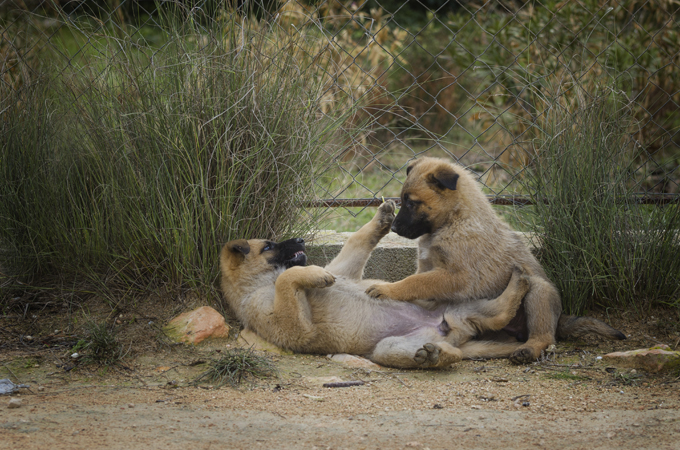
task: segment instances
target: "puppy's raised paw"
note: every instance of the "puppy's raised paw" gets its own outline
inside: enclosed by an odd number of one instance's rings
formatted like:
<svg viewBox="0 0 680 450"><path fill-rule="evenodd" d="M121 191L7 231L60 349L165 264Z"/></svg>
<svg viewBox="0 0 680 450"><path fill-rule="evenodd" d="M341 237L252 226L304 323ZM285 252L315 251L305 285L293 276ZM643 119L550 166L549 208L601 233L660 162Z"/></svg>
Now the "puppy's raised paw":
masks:
<svg viewBox="0 0 680 450"><path fill-rule="evenodd" d="M375 217L378 223L379 230L385 234L389 232L391 225L395 218L396 205L393 200L387 200L379 206L378 210Z"/></svg>

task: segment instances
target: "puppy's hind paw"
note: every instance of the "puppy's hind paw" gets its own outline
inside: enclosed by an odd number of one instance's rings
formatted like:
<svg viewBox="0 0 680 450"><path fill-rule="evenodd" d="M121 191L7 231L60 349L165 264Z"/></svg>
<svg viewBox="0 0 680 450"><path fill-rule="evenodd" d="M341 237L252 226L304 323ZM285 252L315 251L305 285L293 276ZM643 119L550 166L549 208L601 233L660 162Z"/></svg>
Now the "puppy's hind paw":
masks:
<svg viewBox="0 0 680 450"><path fill-rule="evenodd" d="M427 343L421 348L417 350L414 356L414 359L416 363L425 367L435 366L439 363L440 348L437 344Z"/></svg>
<svg viewBox="0 0 680 450"><path fill-rule="evenodd" d="M527 347L521 347L512 353L509 358L512 364L519 365L528 364L536 360L538 357L532 349Z"/></svg>
<svg viewBox="0 0 680 450"><path fill-rule="evenodd" d="M530 287L530 278L526 271L522 268L518 266L514 266L512 275L510 283L515 283L517 289L521 291L525 294L529 291Z"/></svg>
<svg viewBox="0 0 680 450"><path fill-rule="evenodd" d="M522 266L518 265L514 265L513 268L513 276L525 276L527 275L526 271Z"/></svg>

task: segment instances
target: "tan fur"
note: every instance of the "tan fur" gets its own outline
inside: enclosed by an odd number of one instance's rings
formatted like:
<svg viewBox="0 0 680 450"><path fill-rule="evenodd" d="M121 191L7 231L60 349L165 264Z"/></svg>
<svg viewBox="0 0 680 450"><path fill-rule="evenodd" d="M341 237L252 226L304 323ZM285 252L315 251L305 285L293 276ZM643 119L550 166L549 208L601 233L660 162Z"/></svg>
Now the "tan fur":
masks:
<svg viewBox="0 0 680 450"><path fill-rule="evenodd" d="M221 253L222 291L230 307L245 326L272 343L297 352L327 354L332 353L351 353L365 356L379 364L403 368L444 368L466 357L465 348L458 348L473 337L487 330L497 330L505 326L515 313L529 286L528 278L518 269L506 281L507 289L501 289L498 298L456 305L444 305L436 311L427 310L417 305L389 300L378 300L365 295L365 289L377 280L361 280L365 263L376 244L388 231L394 217L394 202L382 204L374 218L351 237L338 256L325 268L314 266L295 266L288 269L278 268L268 262L269 252L263 250L266 240L239 240L226 243ZM486 347L488 356L507 356L519 345L499 347L498 343L489 343ZM470 349L475 357L486 354L478 345Z"/></svg>
<svg viewBox="0 0 680 450"><path fill-rule="evenodd" d="M520 266L530 278L531 287L524 301L529 340L510 356L514 363L525 363L536 359L544 349L554 342L562 310L559 293L527 246L495 213L472 174L461 166L441 159L425 157L412 162L402 190L402 208L393 227L403 234L403 230L399 230L400 223L415 227L426 222L428 231L419 238L417 273L395 283L370 286L366 293L376 298L388 298L417 303L427 308L444 303L458 303L497 296L505 289L515 267ZM620 333L600 321L594 328L592 320L583 324L582 332L597 332L611 338L622 338Z"/></svg>

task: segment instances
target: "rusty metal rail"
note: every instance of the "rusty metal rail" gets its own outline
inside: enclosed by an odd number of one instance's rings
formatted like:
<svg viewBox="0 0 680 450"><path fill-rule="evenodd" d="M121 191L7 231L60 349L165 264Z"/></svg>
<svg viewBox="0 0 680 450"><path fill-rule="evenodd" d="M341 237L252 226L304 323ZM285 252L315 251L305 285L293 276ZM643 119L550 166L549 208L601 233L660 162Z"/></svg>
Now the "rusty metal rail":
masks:
<svg viewBox="0 0 680 450"><path fill-rule="evenodd" d="M321 199L307 203L309 207L378 207L383 202L382 198L345 199L341 198L335 199ZM487 195L487 198L491 204L501 206L529 206L534 204L533 200L525 196L501 196ZM675 195L662 194L650 196L637 196L632 199L638 204L650 204L657 205L676 204L680 203L680 197ZM399 206L402 200L398 197L386 197L384 200L392 200Z"/></svg>

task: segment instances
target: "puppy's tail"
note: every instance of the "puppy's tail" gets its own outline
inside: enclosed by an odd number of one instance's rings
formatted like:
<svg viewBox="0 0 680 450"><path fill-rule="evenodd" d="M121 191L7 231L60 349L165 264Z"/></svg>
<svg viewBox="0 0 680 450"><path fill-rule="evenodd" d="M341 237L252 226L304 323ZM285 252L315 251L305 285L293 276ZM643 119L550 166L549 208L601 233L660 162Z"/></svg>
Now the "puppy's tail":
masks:
<svg viewBox="0 0 680 450"><path fill-rule="evenodd" d="M563 314L559 317L556 335L557 339L563 339L569 337L576 337L588 334L594 334L607 339L614 340L623 340L627 337L621 332L601 321L590 317L583 317Z"/></svg>

